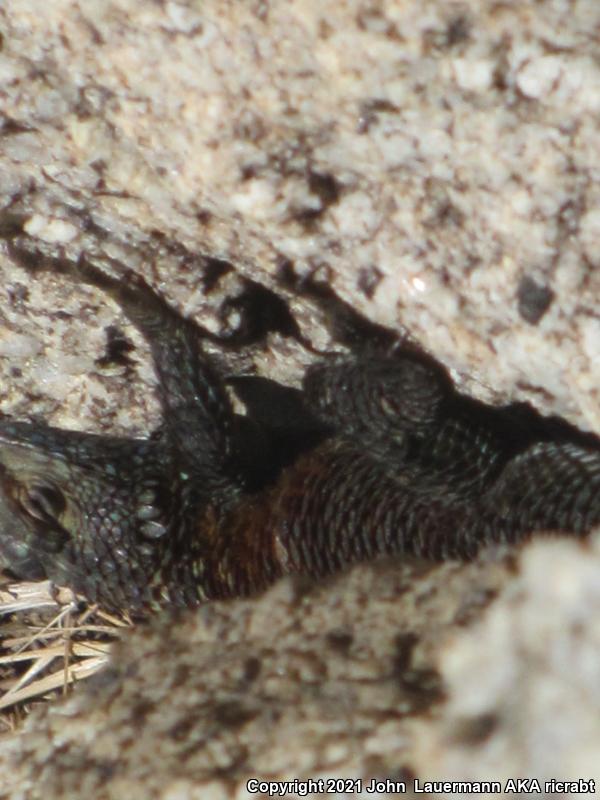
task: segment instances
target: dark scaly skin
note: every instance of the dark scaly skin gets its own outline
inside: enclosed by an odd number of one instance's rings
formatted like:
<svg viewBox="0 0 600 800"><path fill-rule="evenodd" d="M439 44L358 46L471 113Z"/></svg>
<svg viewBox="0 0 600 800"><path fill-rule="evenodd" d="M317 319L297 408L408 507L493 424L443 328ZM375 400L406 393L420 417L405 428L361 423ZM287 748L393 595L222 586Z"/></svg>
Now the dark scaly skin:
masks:
<svg viewBox="0 0 600 800"><path fill-rule="evenodd" d="M162 435L152 442L101 437L6 421L0 422L0 554L16 574L26 578L47 577L70 586L107 607L142 611L168 604L192 605L213 598L242 596L258 592L286 573L326 576L349 564L387 554L410 554L430 558L471 558L486 543L518 541L539 530L583 535L600 522L600 448L597 440L518 405L497 409L458 394L442 366L414 348L379 341L353 356L330 358L307 370L302 394L260 379L233 379L233 387L249 406L246 420L234 415L223 381L203 347L204 331L176 314L138 276L122 267L117 278L82 258L76 266L50 260L36 266L71 271L81 280L100 286L117 301L150 342L165 417Z"/></svg>

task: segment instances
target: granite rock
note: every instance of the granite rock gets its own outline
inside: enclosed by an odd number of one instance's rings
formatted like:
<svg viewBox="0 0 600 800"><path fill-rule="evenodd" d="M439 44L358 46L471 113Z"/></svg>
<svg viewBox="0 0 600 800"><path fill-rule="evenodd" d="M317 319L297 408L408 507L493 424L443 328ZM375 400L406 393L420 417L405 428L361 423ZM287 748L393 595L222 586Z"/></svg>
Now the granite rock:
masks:
<svg viewBox="0 0 600 800"><path fill-rule="evenodd" d="M7 1L0 10L3 39L0 67L3 92L0 158L0 208L21 218L31 238L75 256L83 250L118 256L147 274L184 313L210 317L198 279L198 254L216 257L272 286L283 263L302 275L321 270L339 293L376 320L406 329L452 369L461 383L484 398L533 400L543 410L561 413L584 428L600 430L597 378L600 331L598 313L600 216L596 176L600 74L596 55L600 8L594 1L501 4L494 1L378 3L337 0L233 4L182 2L140 4L133 1L39 4L33 0ZM114 315L97 296L48 281L31 287L25 274L2 259L9 299L3 340L6 410L25 411L17 392L34 395L33 408L60 423L82 426L80 409L114 427L145 427L152 410L147 389L132 397L131 382L90 374L104 327ZM274 342L264 368L294 380L307 358L287 343ZM298 302L298 316L318 341L328 343L311 308ZM39 338L45 352L32 356ZM57 307L70 315L57 320Z"/></svg>
<svg viewBox="0 0 600 800"><path fill-rule="evenodd" d="M358 567L346 575L317 586L286 578L258 599L215 603L175 618L165 614L135 631L115 652L112 665L79 689L68 701L47 706L29 717L19 735L0 738L0 763L9 798L79 798L246 798L248 780L363 778L367 787L373 777L411 781L415 719L430 715L445 695L434 661L441 641L479 615L515 571L512 556L500 554L468 566L383 563Z"/></svg>
<svg viewBox="0 0 600 800"><path fill-rule="evenodd" d="M341 296L374 320L408 331L451 369L460 386L489 401L529 400L544 412L561 414L584 429L600 431L598 272L600 221L598 181L600 78L597 54L600 7L594 0L503 3L490 0L380 2L356 0L138 3L133 0L6 1L0 8L0 234L22 231L34 246L75 259L81 252L122 260L148 277L180 310L216 328L219 304L240 273L286 295L305 333L318 348L331 345L317 310L281 285L282 269L325 276ZM509 557L485 557L473 566L368 565L318 588L283 582L258 600L211 606L176 618L164 617L131 636L97 685L33 717L19 736L3 737L0 754L6 797L236 797L249 775L480 776L539 769L588 778L599 742L594 668L597 546L544 543L527 552L521 570ZM0 311L0 399L3 413L42 417L64 427L138 434L152 429L160 418L146 345L101 294L51 274L32 278L0 247L3 300ZM275 335L249 359L258 371L294 383L311 357L298 343ZM109 330L116 326L135 347L132 365L103 365ZM203 284L209 266L235 269L208 298ZM483 612L503 585L507 592Z"/></svg>
<svg viewBox="0 0 600 800"><path fill-rule="evenodd" d="M521 776L543 780L594 780L600 787L600 769L597 759L600 736L600 669L598 661L600 630L596 616L600 601L600 552L598 538L590 545L576 547L567 541L539 542L528 548L521 560L519 574L477 624L446 641L438 663L448 695L439 717L421 726L413 769L434 779L459 780L505 780Z"/></svg>

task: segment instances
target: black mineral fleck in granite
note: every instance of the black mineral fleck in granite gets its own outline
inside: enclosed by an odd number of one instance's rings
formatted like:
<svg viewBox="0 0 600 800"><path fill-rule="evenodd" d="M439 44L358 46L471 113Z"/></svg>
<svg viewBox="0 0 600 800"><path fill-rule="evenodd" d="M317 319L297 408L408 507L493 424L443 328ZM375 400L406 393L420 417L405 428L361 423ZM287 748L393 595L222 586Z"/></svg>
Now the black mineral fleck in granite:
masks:
<svg viewBox="0 0 600 800"><path fill-rule="evenodd" d="M548 287L539 284L529 276L524 276L520 283L517 292L519 315L527 322L533 325L537 324L549 308L554 298L554 292Z"/></svg>

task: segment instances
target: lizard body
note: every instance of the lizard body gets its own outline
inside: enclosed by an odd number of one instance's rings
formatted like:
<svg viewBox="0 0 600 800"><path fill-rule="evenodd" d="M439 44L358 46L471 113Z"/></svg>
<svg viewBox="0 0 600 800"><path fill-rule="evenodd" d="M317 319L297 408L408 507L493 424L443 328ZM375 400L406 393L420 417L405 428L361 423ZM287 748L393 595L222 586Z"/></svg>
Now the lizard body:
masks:
<svg viewBox="0 0 600 800"><path fill-rule="evenodd" d="M355 562L390 554L407 554L430 558L471 558L486 543L518 541L540 530L583 535L600 522L600 446L597 440L518 404L497 409L458 393L445 369L428 355L386 336L356 348L352 355L329 357L307 369L301 392L262 379L234 376L229 382L248 407L246 418L234 414L224 379L202 346L207 332L179 316L138 275L122 267L117 277L84 258L70 267L77 278L105 289L122 307L150 343L165 419L160 436L147 441L102 437L6 420L0 421L0 556L22 578L46 577L65 584L108 607L142 611L168 604L191 605L214 598L255 594L287 572L324 576ZM49 259L43 266L64 271L65 265Z"/></svg>

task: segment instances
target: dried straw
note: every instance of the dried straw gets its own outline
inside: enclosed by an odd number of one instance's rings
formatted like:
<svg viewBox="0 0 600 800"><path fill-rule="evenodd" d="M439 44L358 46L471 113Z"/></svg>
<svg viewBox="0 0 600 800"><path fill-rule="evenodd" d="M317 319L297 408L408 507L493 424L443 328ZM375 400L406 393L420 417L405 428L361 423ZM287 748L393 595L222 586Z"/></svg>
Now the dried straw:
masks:
<svg viewBox="0 0 600 800"><path fill-rule="evenodd" d="M130 619L109 614L75 595L71 590L54 586L50 581L36 582L7 582L0 582L0 729L14 731L35 705L69 691L72 686L96 673L107 664L111 644L132 624Z"/></svg>

